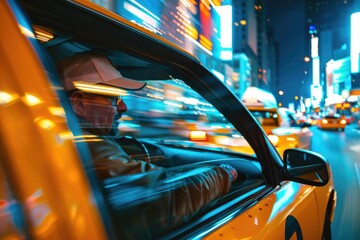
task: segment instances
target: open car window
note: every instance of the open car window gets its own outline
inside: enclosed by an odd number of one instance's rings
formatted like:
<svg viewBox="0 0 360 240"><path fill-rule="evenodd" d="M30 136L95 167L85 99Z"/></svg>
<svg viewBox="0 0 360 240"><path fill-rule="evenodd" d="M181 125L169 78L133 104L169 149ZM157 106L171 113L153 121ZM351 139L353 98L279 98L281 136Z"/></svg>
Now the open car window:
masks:
<svg viewBox="0 0 360 240"><path fill-rule="evenodd" d="M146 86L138 91L125 91L121 93L121 100L127 104L127 110L117 122L119 133L117 141L122 150L128 155L130 164L137 168L137 163L151 164L157 168L150 171L130 171L125 174L117 173L110 177L99 176L104 194L104 198L108 205L115 224L124 226L117 233L121 235L134 234L132 230L135 226L140 237L148 235L152 237L162 236L181 226L198 222L201 217L219 214L220 209L224 209L227 202L235 198L243 198L245 193L265 186L261 171L260 164L254 156L254 152L246 140L225 118L219 111L180 79L152 80L145 76L140 80L146 82ZM234 166L238 173L238 178L232 185L228 193L220 197L211 197L212 200L194 212L182 213L177 213L177 206L190 204L189 209L198 207L196 202L204 200L192 191L192 187L202 184L203 178L209 175L219 173L213 172L213 168L219 166L224 163ZM100 141L106 141L100 136L82 132L78 137L84 137L89 148ZM121 73L121 66L117 65L121 57L112 52L113 63ZM99 167L96 153L91 152L96 172ZM77 119L80 129L84 123L81 119ZM103 118L108 118L108 113L104 112ZM96 109L100 107L96 103L92 108ZM66 108L70 113L74 109Z"/></svg>
<svg viewBox="0 0 360 240"><path fill-rule="evenodd" d="M149 236L153 237L164 236L175 229L180 229L187 224L200 224L200 218L207 214L207 218L216 215L229 208L227 204L231 199L244 198L246 193L264 188L265 184L261 171L260 163L256 160L253 149L242 135L226 119L217 109L181 79L171 77L177 75L176 70L172 76L171 71L166 70L167 78L159 79L159 72L152 77L151 71L146 71L146 65L152 64L126 54L117 49L98 50L104 46L87 45L83 42L70 40L54 45L49 42L43 45L55 65L64 59L80 52L91 51L96 51L106 55L121 74L126 77L125 73L130 73L132 68L137 68L136 77L147 84L140 91L121 91L121 100L127 104L127 110L116 123L119 133L117 141L122 150L120 154L127 155L129 163L136 168L137 163L142 162L147 169L148 164L157 167L150 171L128 171L124 174L118 172L109 177L98 176L105 200L115 225L124 226L116 233L121 236L129 234L134 236L133 228L136 226L138 237ZM227 194L211 197L207 204L193 212L177 212L180 205L188 205L188 210L197 207L196 203L203 200L193 193L192 186L196 186L202 183L204 177L212 174L220 174L212 169L224 163L234 166L238 173L237 179L231 186ZM72 131L77 142L85 142L89 147L102 141L106 142L102 136L82 131ZM87 123L75 116L74 109L70 104L63 106L72 125L77 125L76 129L82 129ZM96 162L87 171L96 170L105 166L98 164L96 154L104 154L91 152L92 161ZM99 105L95 104L91 107L95 115L99 115ZM105 112L103 116L97 116L106 119L109 113ZM167 67L157 65L160 70ZM79 149L79 155L83 154L83 150ZM70 94L64 92L65 97Z"/></svg>
<svg viewBox="0 0 360 240"><path fill-rule="evenodd" d="M155 142L182 147L188 147L200 149L207 149L219 152L240 152L246 154L255 154L246 140L225 118L219 111L180 79L171 79L162 81L154 81L148 80L144 89L132 92L128 91L126 96L122 97L128 106L129 110L120 121L118 128L122 135L132 136L141 139L147 139Z"/></svg>

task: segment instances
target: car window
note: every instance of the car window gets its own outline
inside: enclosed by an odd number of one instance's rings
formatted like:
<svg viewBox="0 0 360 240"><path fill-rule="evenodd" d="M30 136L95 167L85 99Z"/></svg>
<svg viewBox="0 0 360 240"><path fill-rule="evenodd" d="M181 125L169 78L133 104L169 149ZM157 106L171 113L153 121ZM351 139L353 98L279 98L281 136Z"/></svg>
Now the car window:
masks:
<svg viewBox="0 0 360 240"><path fill-rule="evenodd" d="M338 115L327 115L323 118L334 119L339 119L342 117Z"/></svg>
<svg viewBox="0 0 360 240"><path fill-rule="evenodd" d="M164 236L175 229L180 229L189 224L201 224L200 218L209 218L231 207L227 203L235 198L245 197L244 193L266 186L261 170L261 166L255 156L255 152L248 142L226 119L221 113L192 87L179 77L172 77L180 74L176 70L172 71L165 66L157 65L123 52L119 49L106 49L101 45L90 45L82 41L70 40L43 44L45 50L57 68L57 76L60 80L59 92L64 96L63 107L66 113L68 124L73 126L71 130L75 143L86 143L91 155L92 162L84 162L85 171L96 174L114 225L122 227L115 230L119 236L130 236L138 238ZM107 84L95 89L83 83L86 78L76 83L76 89L70 89L65 82L67 72L59 70L69 59L89 53L102 55L124 78L134 68L139 68L148 65L158 68L161 72L149 71L138 71L134 74L141 83L147 84L139 90L122 90L118 92L119 98L110 95ZM101 127L99 132L90 131L95 125L88 123L94 120L108 121L113 118L117 119L111 127L119 133L104 137ZM218 167L224 163L236 169L238 175L234 183L227 182L230 174ZM115 108L127 108L120 115L116 115L111 111ZM86 160L88 152L80 148L79 153ZM85 108L92 113L87 115L81 111ZM276 118L271 113L268 118ZM109 141L117 143L109 146ZM161 75L162 69L167 74ZM228 176L218 178L222 174Z"/></svg>
<svg viewBox="0 0 360 240"><path fill-rule="evenodd" d="M125 173L116 173L112 175L100 173L99 177L103 182L105 197L117 225L128 226L118 230L120 235L134 234L132 227L137 226L139 237L149 234L153 236L159 236L183 224L192 223L190 215L194 220L229 201L227 195L215 197L195 213L189 212L176 213L177 209L172 209L174 205L190 204L189 209L196 208L202 199L191 191L191 186L200 184L203 177L213 173L213 167L225 163L235 166L239 174L236 184L233 184L229 193L238 193L230 198L241 196L254 179L261 180L254 186L264 185L260 165L254 157L254 152L246 140L214 107L180 79L169 79L161 81L145 80L146 86L138 91L124 91L121 95L121 99L127 106L127 110L119 120L117 127L120 133L116 138L119 145L129 158L132 169L127 169ZM89 149L100 141L106 141L101 137L86 132L77 137L83 137L89 145ZM103 166L97 158L104 153L91 151L95 162L95 171L103 172ZM151 171L147 172L137 170L141 161L146 169L149 163L156 167ZM109 118L106 110L99 118ZM79 129L84 122L78 118ZM100 109L96 103L92 108ZM188 202L191 197L193 203Z"/></svg>
<svg viewBox="0 0 360 240"><path fill-rule="evenodd" d="M278 121L279 116L277 112L275 111L270 111L263 109L265 110L250 110L253 115L258 122L263 126L278 126Z"/></svg>
<svg viewBox="0 0 360 240"><path fill-rule="evenodd" d="M192 89L179 79L159 81L147 81L147 84L143 90L132 92L128 92L123 98L130 109L120 121L118 128L122 134L146 139L150 139L154 142L161 142L169 144L173 144L177 141L176 145L190 146L194 148L206 148L215 151L228 151L241 152L249 154L254 154L249 144L236 130L233 125L229 123L221 113Z"/></svg>

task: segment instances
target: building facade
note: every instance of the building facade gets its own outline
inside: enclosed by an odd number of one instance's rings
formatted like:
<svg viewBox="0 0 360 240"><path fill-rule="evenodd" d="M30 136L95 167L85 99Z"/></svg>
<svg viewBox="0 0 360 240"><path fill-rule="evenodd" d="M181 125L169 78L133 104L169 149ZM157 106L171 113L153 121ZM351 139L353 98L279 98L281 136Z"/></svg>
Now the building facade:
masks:
<svg viewBox="0 0 360 240"><path fill-rule="evenodd" d="M310 79L312 83L312 100L317 97L321 98L319 102L314 101L321 107L325 108L339 102L343 102L348 101L352 91L357 87L350 69L350 54L351 42L350 17L352 13L360 4L358 0L334 0L330 1L318 0L306 0L305 8L306 22L306 34L305 38L306 50L305 56L312 56L312 64L308 64L306 69L309 73ZM315 87L322 91L316 97ZM312 52L317 47L317 56Z"/></svg>

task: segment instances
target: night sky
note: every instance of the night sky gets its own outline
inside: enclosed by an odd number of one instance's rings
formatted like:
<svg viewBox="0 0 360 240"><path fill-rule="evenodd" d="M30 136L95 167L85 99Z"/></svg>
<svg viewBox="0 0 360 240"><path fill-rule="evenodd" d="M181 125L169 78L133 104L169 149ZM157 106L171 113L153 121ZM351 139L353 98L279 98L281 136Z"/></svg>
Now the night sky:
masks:
<svg viewBox="0 0 360 240"><path fill-rule="evenodd" d="M287 106L288 102L295 102L294 97L299 96L300 98L301 93L309 93L309 84L305 85L302 85L302 81L306 82L304 72L304 67L305 47L304 43L305 25L304 0L269 0L267 3L268 10L267 14L270 19L270 25L274 27L274 35L279 44L279 64L278 68L279 86L278 90L284 90L284 96L275 95L278 101L283 103L283 106Z"/></svg>

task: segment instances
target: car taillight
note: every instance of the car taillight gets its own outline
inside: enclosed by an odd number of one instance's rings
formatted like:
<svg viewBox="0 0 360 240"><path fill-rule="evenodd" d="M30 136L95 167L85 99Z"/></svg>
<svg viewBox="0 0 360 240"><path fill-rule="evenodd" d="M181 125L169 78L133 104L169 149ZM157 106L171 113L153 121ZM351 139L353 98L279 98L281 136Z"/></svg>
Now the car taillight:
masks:
<svg viewBox="0 0 360 240"><path fill-rule="evenodd" d="M207 140L207 133L204 131L192 131L191 130L190 135L189 137L191 141L203 141Z"/></svg>

